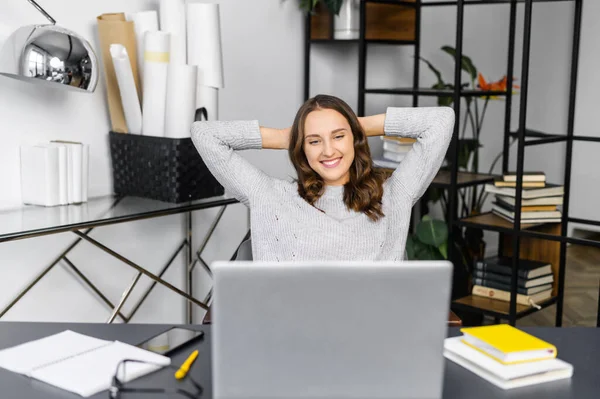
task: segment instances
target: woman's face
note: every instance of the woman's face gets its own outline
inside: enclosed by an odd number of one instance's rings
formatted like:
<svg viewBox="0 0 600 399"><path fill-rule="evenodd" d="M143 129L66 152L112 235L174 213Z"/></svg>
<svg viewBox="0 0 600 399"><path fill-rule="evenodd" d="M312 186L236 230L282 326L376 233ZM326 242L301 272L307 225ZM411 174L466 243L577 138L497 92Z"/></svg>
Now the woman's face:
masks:
<svg viewBox="0 0 600 399"><path fill-rule="evenodd" d="M349 181L349 170L354 160L354 138L349 124L345 117L337 111L329 109L320 109L311 112L305 119L303 148L310 167L319 174L327 185L343 185Z"/></svg>

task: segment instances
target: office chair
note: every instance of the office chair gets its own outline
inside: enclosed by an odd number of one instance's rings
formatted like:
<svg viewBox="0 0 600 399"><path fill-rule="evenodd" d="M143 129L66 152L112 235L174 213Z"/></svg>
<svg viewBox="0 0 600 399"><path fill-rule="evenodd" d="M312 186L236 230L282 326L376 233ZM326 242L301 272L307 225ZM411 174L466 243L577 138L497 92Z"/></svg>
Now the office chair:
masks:
<svg viewBox="0 0 600 399"><path fill-rule="evenodd" d="M253 261L252 251L251 238L251 234L249 230L236 250L234 254L231 259L231 261ZM209 319L211 318L210 309L206 314L203 320L203 324L210 324L211 320ZM407 253L405 250L404 258L407 259ZM599 318L600 321L600 315Z"/></svg>

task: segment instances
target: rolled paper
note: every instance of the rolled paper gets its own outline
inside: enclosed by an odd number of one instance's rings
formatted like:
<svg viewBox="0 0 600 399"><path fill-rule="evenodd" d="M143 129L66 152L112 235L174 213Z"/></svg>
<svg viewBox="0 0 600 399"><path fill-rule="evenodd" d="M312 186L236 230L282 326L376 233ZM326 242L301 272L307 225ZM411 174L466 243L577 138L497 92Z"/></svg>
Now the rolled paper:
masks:
<svg viewBox="0 0 600 399"><path fill-rule="evenodd" d="M186 64L186 13L185 0L160 0L159 5L160 27L161 31L170 33L171 37L170 54L170 60L175 63Z"/></svg>
<svg viewBox="0 0 600 399"><path fill-rule="evenodd" d="M148 31L159 31L158 20L158 13L154 10L150 10L148 11L143 11L130 14L129 18L134 24L134 30L136 38L136 43L139 77L143 88L144 51L144 34Z"/></svg>
<svg viewBox="0 0 600 399"><path fill-rule="evenodd" d="M97 17L99 40L104 68L107 94L107 98L112 130L116 132L127 133L128 131L123 108L120 96L118 84L110 49L110 44L121 44L126 48L129 58L136 88L139 97L141 93L141 86L139 82L138 64L136 50L136 39L134 29L134 23L126 20L124 13L111 13L109 14L103 14Z"/></svg>
<svg viewBox="0 0 600 399"><path fill-rule="evenodd" d="M198 3L190 1L187 6L187 40L188 64L198 66L199 73L198 78L198 85L208 86L218 88L224 88L222 45L221 40L219 4Z"/></svg>
<svg viewBox="0 0 600 399"><path fill-rule="evenodd" d="M194 121L196 106L196 91L197 67L188 65L171 62L169 65L167 83L166 109L165 116L165 137L180 138L191 137L191 126Z"/></svg>
<svg viewBox="0 0 600 399"><path fill-rule="evenodd" d="M111 54L118 83L120 95L126 122L129 133L142 134L142 115L140 102L136 88L133 73L131 67L129 57L126 48L120 44L112 44L110 47Z"/></svg>
<svg viewBox="0 0 600 399"><path fill-rule="evenodd" d="M143 119L142 128L143 135L158 136L165 136L165 111L167 91L167 81L169 60L170 44L170 33L159 31L145 33L144 48L144 60L145 64L144 71L144 87L142 113Z"/></svg>
<svg viewBox="0 0 600 399"><path fill-rule="evenodd" d="M212 87L200 85L196 85L196 107L197 113L195 120L219 120L218 109L218 97L219 89ZM206 116L201 110L204 109L206 113Z"/></svg>

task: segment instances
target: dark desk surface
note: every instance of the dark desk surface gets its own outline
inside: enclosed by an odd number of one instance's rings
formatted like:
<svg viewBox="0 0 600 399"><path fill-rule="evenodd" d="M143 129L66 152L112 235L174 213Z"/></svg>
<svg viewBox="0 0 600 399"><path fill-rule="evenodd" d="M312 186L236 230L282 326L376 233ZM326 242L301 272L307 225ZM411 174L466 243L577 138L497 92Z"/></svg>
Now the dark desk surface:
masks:
<svg viewBox="0 0 600 399"><path fill-rule="evenodd" d="M461 399L502 398L521 399L600 398L600 329L590 328L525 328L523 329L557 345L560 358L573 364L575 369L573 377L569 380L557 381L535 386L506 391L502 390L455 364L446 360L444 383L444 398ZM169 325L111 324L32 323L0 322L0 349L9 347L68 329L104 339L118 340L135 344L157 333L169 329ZM0 368L0 399L73 399L81 397ZM190 374L205 388L203 398L211 398L210 349L210 325L196 325L191 328L204 330L206 334L204 340L177 353L173 358L175 364L182 363L193 348L199 349L199 355ZM135 386L177 386L171 370L164 370L136 380ZM460 335L459 329L452 327L449 331L449 336ZM108 398L107 392L102 392L92 398ZM166 396L148 395L148 399ZM181 399L181 395L171 397ZM135 398L145 397L136 394Z"/></svg>

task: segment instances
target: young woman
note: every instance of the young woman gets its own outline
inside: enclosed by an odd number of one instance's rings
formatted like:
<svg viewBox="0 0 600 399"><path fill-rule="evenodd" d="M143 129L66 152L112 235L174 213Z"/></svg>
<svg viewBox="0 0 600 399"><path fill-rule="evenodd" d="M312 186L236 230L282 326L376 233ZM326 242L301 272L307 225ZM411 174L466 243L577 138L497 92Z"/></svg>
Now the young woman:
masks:
<svg viewBox="0 0 600 399"><path fill-rule="evenodd" d="M451 139L454 125L454 110L448 107L388 108L385 114L358 118L345 102L333 96L319 95L307 101L299 110L291 128L279 129L261 127L257 121L207 121L194 123L192 129L193 142L208 168L229 193L250 208L253 259L271 261L339 260L403 260L412 207L423 194L440 168ZM377 135L412 137L417 140L398 168L386 179L383 172L373 167L367 137ZM236 150L261 149L286 149L297 172L297 181L292 182L270 177L246 161Z"/></svg>

